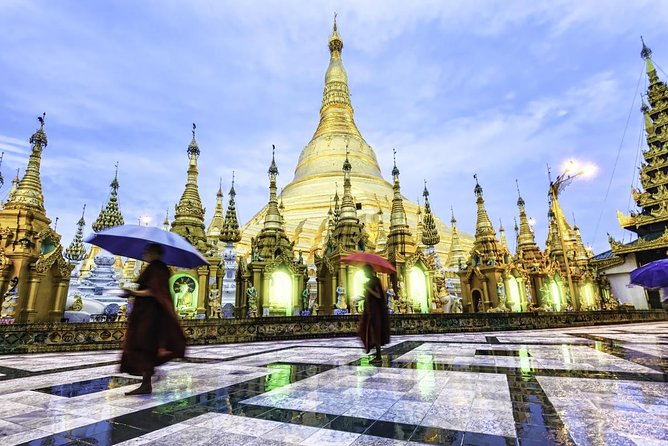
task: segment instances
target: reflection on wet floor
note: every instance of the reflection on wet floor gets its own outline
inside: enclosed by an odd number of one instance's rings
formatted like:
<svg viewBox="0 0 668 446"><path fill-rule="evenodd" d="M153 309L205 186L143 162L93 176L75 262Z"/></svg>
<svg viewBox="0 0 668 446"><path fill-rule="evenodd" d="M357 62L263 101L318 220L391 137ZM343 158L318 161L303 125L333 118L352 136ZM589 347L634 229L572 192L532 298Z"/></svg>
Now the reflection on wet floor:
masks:
<svg viewBox="0 0 668 446"><path fill-rule="evenodd" d="M46 445L66 444L95 445L117 444L354 445L461 444L591 444L668 444L665 419L668 414L668 322L555 330L439 335L396 336L383 350L382 364L371 363L353 338L192 347L186 360L162 366L151 396L125 397L124 392L138 380L117 375L117 352L77 353L55 365L50 355L22 355L0 356L0 444Z"/></svg>

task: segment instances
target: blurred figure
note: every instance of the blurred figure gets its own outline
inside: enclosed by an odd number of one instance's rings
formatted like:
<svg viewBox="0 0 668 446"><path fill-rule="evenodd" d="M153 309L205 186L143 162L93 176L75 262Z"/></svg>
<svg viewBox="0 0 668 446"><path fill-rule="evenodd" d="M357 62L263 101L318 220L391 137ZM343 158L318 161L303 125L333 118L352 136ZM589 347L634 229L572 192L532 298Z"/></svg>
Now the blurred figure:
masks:
<svg viewBox="0 0 668 446"><path fill-rule="evenodd" d="M363 268L368 280L365 285L364 294L365 301L364 310L359 323L359 334L367 354L374 346L376 351L375 358L371 361L376 362L381 361L381 346L390 343L390 328L388 310L387 304L382 286L372 266L366 263Z"/></svg>
<svg viewBox="0 0 668 446"><path fill-rule="evenodd" d="M136 389L125 394L129 395L150 394L152 390L151 378L154 373L154 368L174 358L184 358L186 339L175 312L169 290L169 279L171 274L166 264L162 262L163 248L156 244L149 244L145 249L143 259L148 264L138 277L138 290L126 290L134 300L133 309L129 316L120 368L121 372L142 376L142 384Z"/></svg>

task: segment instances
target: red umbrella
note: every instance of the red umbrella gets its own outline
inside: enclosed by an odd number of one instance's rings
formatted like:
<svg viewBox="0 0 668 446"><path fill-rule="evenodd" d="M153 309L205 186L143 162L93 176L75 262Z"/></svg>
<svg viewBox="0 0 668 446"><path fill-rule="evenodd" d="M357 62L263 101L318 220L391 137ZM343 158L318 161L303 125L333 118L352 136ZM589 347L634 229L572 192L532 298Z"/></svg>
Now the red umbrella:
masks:
<svg viewBox="0 0 668 446"><path fill-rule="evenodd" d="M389 273L387 274L396 273L395 267L386 259L376 254L367 252L356 252L341 259L342 262L352 264L359 265L368 264L372 266L376 272Z"/></svg>

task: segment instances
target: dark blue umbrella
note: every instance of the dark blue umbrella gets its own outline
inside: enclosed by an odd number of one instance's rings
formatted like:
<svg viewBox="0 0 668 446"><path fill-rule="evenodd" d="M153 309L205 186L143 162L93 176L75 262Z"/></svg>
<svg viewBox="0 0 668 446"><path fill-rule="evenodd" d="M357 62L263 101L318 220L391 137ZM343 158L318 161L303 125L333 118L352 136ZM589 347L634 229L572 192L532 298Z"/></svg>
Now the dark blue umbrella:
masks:
<svg viewBox="0 0 668 446"><path fill-rule="evenodd" d="M127 224L106 229L87 237L84 241L95 245L113 254L136 259L142 259L145 248L149 244L159 244L164 250L163 261L167 264L179 267L190 268L210 264L199 251L184 238L177 234L154 227Z"/></svg>
<svg viewBox="0 0 668 446"><path fill-rule="evenodd" d="M631 279L631 283L633 284L642 286L646 288L661 288L668 287L668 259L659 259L661 260L654 261L634 270L630 273Z"/></svg>

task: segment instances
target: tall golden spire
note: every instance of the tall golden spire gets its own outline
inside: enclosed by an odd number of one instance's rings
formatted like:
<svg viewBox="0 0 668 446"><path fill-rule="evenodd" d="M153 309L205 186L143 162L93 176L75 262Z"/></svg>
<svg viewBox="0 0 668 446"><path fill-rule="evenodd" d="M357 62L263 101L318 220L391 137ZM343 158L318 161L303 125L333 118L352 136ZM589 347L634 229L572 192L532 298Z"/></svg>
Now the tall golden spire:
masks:
<svg viewBox="0 0 668 446"><path fill-rule="evenodd" d="M500 251L502 251L494 229L484 206L483 191L480 185L476 174L474 177L476 181L474 192L476 196L477 212L477 218L474 244L472 254L477 263L490 264L501 264L503 257Z"/></svg>
<svg viewBox="0 0 668 446"><path fill-rule="evenodd" d="M192 133L192 139L187 149L189 160L189 166L187 172L187 179L184 191L178 203L175 207L175 215L172 224L171 231L180 235L187 239L190 243L201 251L206 249L206 240L204 219L205 209L203 208L198 189L198 173L197 160L200 154L200 150L195 139L195 134L196 126L193 122Z"/></svg>
<svg viewBox="0 0 668 446"><path fill-rule="evenodd" d="M45 213L43 196L40 177L40 172L41 154L48 144L47 137L44 131L45 117L45 112L38 119L40 126L30 138L29 142L32 146L32 150L25 173L19 184L9 200L4 207L6 209L29 208L37 210L43 214Z"/></svg>
<svg viewBox="0 0 668 446"><path fill-rule="evenodd" d="M267 260L283 255L292 258L292 251L293 243L290 242L285 232L281 223L281 216L278 203L276 178L279 173L275 160L275 146L272 144L272 161L268 170L269 182L269 200L263 228L255 239L252 250L258 254L262 259Z"/></svg>
<svg viewBox="0 0 668 446"><path fill-rule="evenodd" d="M516 241L517 239L516 250L516 254L515 258L520 265L527 271L537 271L541 265L543 257L543 253L538 246L535 240L535 236L527 217L525 206L525 202L521 195L517 179L516 181L518 196L517 205L519 209L519 225L515 221ZM551 224L550 229L554 231L555 229Z"/></svg>
<svg viewBox="0 0 668 446"><path fill-rule="evenodd" d="M462 264L466 261L467 255L466 250L461 245L460 238L457 230L456 223L457 222L455 217L453 208L451 206L451 242L446 261L446 267L450 269L458 268L461 262Z"/></svg>
<svg viewBox="0 0 668 446"><path fill-rule="evenodd" d="M649 80L651 89L651 86L660 82L656 72L656 70L651 59L652 52L650 48L646 46L644 40L641 35L642 46L641 57L645 59L646 66L646 70Z"/></svg>
<svg viewBox="0 0 668 446"><path fill-rule="evenodd" d="M167 209L166 212L165 217L163 221L163 228L165 231L169 231L170 226L169 217L169 209Z"/></svg>
<svg viewBox="0 0 668 446"><path fill-rule="evenodd" d="M333 238L336 245L344 251L351 251L364 249L367 237L363 230L363 225L359 220L354 199L352 195L351 176L352 166L346 154L342 169L344 174L344 191L340 206L337 206L338 202L338 192L335 196L335 215L336 223L333 234Z"/></svg>
<svg viewBox="0 0 668 446"><path fill-rule="evenodd" d="M77 230L74 238L72 242L66 250L65 249L64 257L69 260L73 262L77 262L81 261L85 258L86 254L85 248L83 244L83 229L85 225L84 215L85 213L86 205L84 204L81 218L79 220L77 223Z"/></svg>
<svg viewBox="0 0 668 446"><path fill-rule="evenodd" d="M220 237L221 240L228 243L234 243L241 240L241 233L240 233L235 201L236 192L234 186L234 171L232 177L232 184L228 194L229 200L224 223Z"/></svg>
<svg viewBox="0 0 668 446"><path fill-rule="evenodd" d="M279 173L275 160L275 145L272 145L272 160L268 172L270 182L269 189L270 194L267 213L265 217L264 229L278 230L281 229L281 219L277 195L277 188L276 179Z"/></svg>
<svg viewBox="0 0 668 446"><path fill-rule="evenodd" d="M358 222L356 207L352 193L351 174L352 166L347 155L343 164L344 179L343 190L343 195L341 202L339 220L341 222Z"/></svg>
<svg viewBox="0 0 668 446"><path fill-rule="evenodd" d="M415 245L408 225L400 189L399 170L396 164L396 150L393 150L394 158L394 165L392 170L393 180L393 196L390 220L390 228L387 245L391 255L398 253L405 256L406 252L413 252Z"/></svg>
<svg viewBox="0 0 668 446"><path fill-rule="evenodd" d="M344 68L341 57L343 42L337 31L337 25L335 16L332 35L329 39L330 61L325 77L325 84L321 109L319 125L314 134L313 139L327 134L349 134L361 138L361 134L357 128L353 119L353 110L347 80L347 74Z"/></svg>
<svg viewBox="0 0 668 446"><path fill-rule="evenodd" d="M224 223L224 211L223 202L222 181L222 177L219 182L219 188L216 195L216 203L212 219L207 229L207 237L211 239L219 237L221 233Z"/></svg>
<svg viewBox="0 0 668 446"><path fill-rule="evenodd" d="M521 195L518 182L516 181L518 196L517 205L519 209L519 230L517 238L517 249L519 252L520 248L537 246L535 241L535 237L528 220L525 207L525 202Z"/></svg>
<svg viewBox="0 0 668 446"><path fill-rule="evenodd" d="M110 184L111 190L107 204L100 212L97 218L92 225L93 231L98 232L105 229L124 224L124 220L119 207L118 198L118 194L119 184L117 176L118 174L118 161L115 165L115 174L114 178Z"/></svg>
<svg viewBox="0 0 668 446"><path fill-rule="evenodd" d="M427 188L427 184L425 179L423 192L424 202L424 207L425 211L422 224L423 228L422 237L422 243L426 246L436 246L440 241L440 236L436 227L434 217L431 211L429 200L429 192Z"/></svg>

